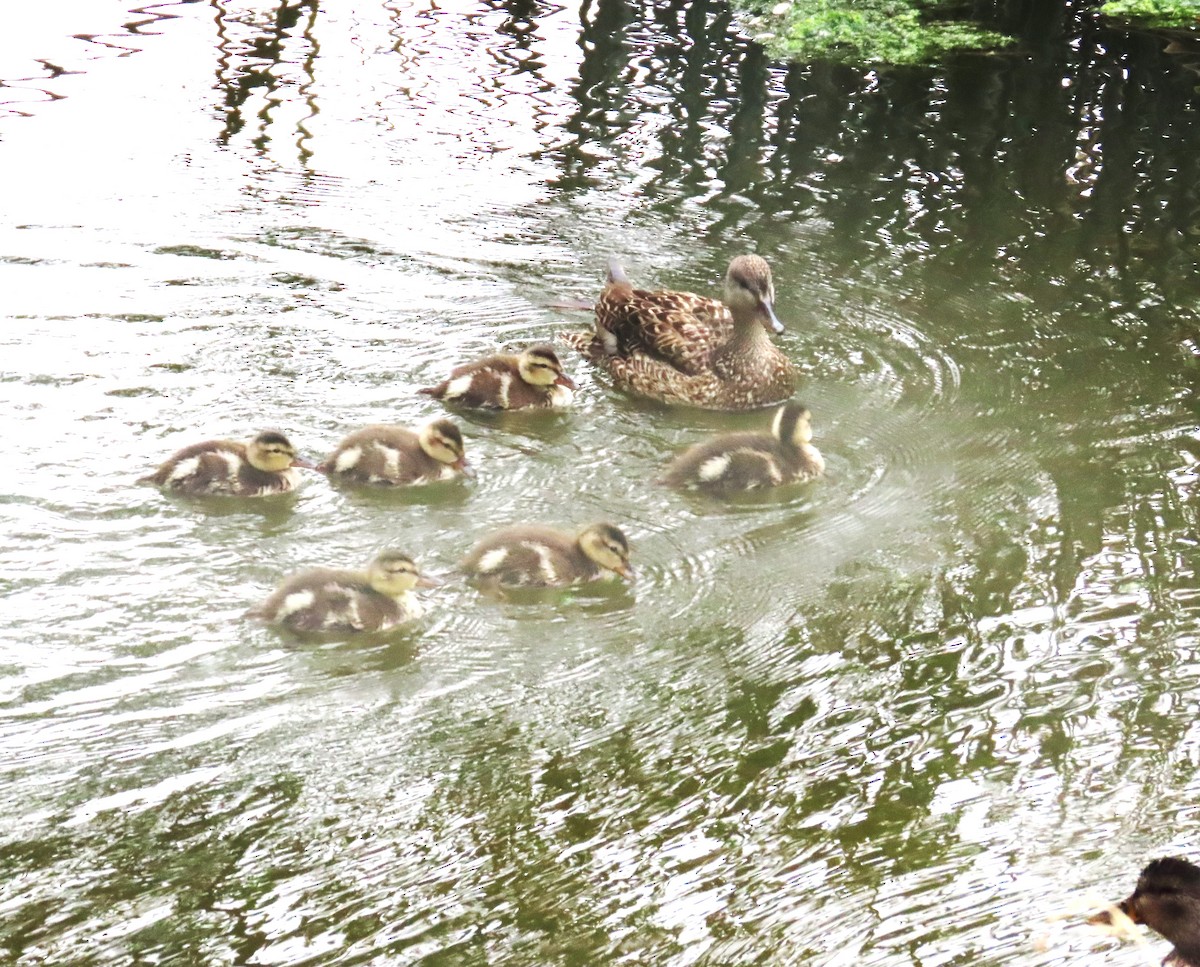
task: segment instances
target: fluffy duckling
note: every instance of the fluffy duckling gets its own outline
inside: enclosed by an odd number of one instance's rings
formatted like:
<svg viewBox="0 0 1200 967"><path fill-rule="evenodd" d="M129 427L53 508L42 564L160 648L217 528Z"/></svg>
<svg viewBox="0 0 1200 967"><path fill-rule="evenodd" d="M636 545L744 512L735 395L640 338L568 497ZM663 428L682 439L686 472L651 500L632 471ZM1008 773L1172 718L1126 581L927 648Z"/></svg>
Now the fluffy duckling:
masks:
<svg viewBox="0 0 1200 967"><path fill-rule="evenodd" d="M1200 868L1180 856L1154 859L1142 870L1133 893L1116 906L1135 923L1144 923L1175 945L1162 962L1163 967L1200 967ZM1105 911L1091 918L1092 923L1111 923L1111 915Z"/></svg>
<svg viewBox="0 0 1200 967"><path fill-rule="evenodd" d="M436 386L421 388L419 392L446 402L487 409L504 409L545 408L567 406L572 402L576 385L564 372L558 356L549 344L539 344L523 350L519 355L505 354L493 355L455 368L446 380Z"/></svg>
<svg viewBox="0 0 1200 967"><path fill-rule="evenodd" d="M137 482L155 485L169 492L191 495L218 495L250 497L284 493L294 490L300 481L294 468L312 468L312 464L297 458L295 449L284 434L275 431L261 432L247 443L224 440L209 440L183 448L158 467L156 471Z"/></svg>
<svg viewBox="0 0 1200 967"><path fill-rule="evenodd" d="M467 464L463 437L458 427L447 419L438 419L414 431L396 425L372 425L353 432L342 440L331 455L316 468L334 479L353 484L387 486L402 486L448 480L460 475L472 476L473 472Z"/></svg>
<svg viewBox="0 0 1200 967"><path fill-rule="evenodd" d="M797 377L790 361L771 341L769 333L784 331L774 311L775 294L770 266L757 254L734 257L726 271L724 302L685 292L634 290L619 263L610 261L608 281L595 306L595 332L563 334L562 339L582 353L587 360L609 373L618 388L661 401L720 410L754 409L781 402L792 395Z"/></svg>
<svg viewBox="0 0 1200 967"><path fill-rule="evenodd" d="M629 563L630 544L623 532L611 524L597 523L586 527L576 536L542 525L516 525L496 531L478 542L462 562L462 569L482 584L504 587L559 587L591 581L613 572L628 580L634 579L634 572Z"/></svg>
<svg viewBox="0 0 1200 967"><path fill-rule="evenodd" d="M319 569L303 571L288 578L262 603L246 612L244 616L283 626L295 632L318 633L348 633L385 631L424 613L422 605L411 593L414 588L436 586L439 582L422 574L409 556L398 551L384 551L370 562L365 572Z"/></svg>
<svg viewBox="0 0 1200 967"><path fill-rule="evenodd" d="M749 432L723 434L688 448L670 463L660 481L671 486L722 494L772 487L815 478L825 471L824 459L812 443L811 413L806 406L790 401L776 411L769 434Z"/></svg>

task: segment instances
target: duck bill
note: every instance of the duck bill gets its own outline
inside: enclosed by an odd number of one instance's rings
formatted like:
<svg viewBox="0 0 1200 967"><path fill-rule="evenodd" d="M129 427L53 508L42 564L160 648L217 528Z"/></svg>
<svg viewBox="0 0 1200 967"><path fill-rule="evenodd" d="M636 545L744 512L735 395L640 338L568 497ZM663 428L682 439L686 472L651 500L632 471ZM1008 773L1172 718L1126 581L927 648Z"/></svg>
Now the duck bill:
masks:
<svg viewBox="0 0 1200 967"><path fill-rule="evenodd" d="M1139 917L1137 907L1131 897L1114 904L1116 910L1128 917L1133 924L1140 924L1144 921ZM1113 916L1110 910L1102 910L1089 917L1086 922L1091 925L1108 926L1113 925Z"/></svg>
<svg viewBox="0 0 1200 967"><path fill-rule="evenodd" d="M773 307L770 303L765 301L760 304L763 315L763 327L777 335L784 333L784 327L774 312Z"/></svg>
<svg viewBox="0 0 1200 967"><path fill-rule="evenodd" d="M420 588L435 588L443 585L444 581L438 578L424 574L420 574L415 585Z"/></svg>
<svg viewBox="0 0 1200 967"><path fill-rule="evenodd" d="M555 385L562 386L572 390L577 390L577 384L568 376L564 373L560 373L555 380Z"/></svg>
<svg viewBox="0 0 1200 967"><path fill-rule="evenodd" d="M295 457L289 467L313 470L318 470L322 469L315 463L302 457Z"/></svg>
<svg viewBox="0 0 1200 967"><path fill-rule="evenodd" d="M454 469L458 471L465 477L469 479L473 479L477 476L474 468L468 464L465 458L461 458L452 465Z"/></svg>
<svg viewBox="0 0 1200 967"><path fill-rule="evenodd" d="M632 567L627 564L623 564L621 567L614 569L617 574L629 583L633 583L636 579L636 573Z"/></svg>

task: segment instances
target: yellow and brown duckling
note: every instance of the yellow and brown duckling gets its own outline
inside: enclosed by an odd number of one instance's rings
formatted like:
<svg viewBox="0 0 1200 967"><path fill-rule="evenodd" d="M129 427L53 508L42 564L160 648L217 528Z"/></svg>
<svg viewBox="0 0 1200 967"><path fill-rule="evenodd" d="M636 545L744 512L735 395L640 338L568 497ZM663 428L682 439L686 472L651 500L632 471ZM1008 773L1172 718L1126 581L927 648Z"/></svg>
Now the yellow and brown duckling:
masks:
<svg viewBox="0 0 1200 967"><path fill-rule="evenodd" d="M803 404L790 402L776 410L769 433L743 432L723 434L694 445L680 454L668 466L660 482L674 487L699 490L716 494L729 494L809 480L821 475L825 468L824 458L812 443L811 413Z"/></svg>
<svg viewBox="0 0 1200 967"><path fill-rule="evenodd" d="M1200 967L1200 867L1180 857L1166 857L1153 860L1142 870L1133 893L1115 906L1135 923L1145 924L1175 945L1162 962L1163 967ZM1093 917L1092 923L1109 924L1113 918L1105 911Z"/></svg>
<svg viewBox="0 0 1200 967"><path fill-rule="evenodd" d="M168 492L199 496L214 495L252 497L284 493L294 490L300 481L295 468L312 468L312 464L298 458L294 447L281 432L264 430L247 443L225 440L209 440L183 448L158 467L156 471L137 482L155 485Z"/></svg>
<svg viewBox="0 0 1200 967"><path fill-rule="evenodd" d="M547 344L537 344L517 354L496 354L455 368L446 380L435 386L422 388L419 392L449 403L478 408L505 410L560 407L570 405L577 385L567 376L553 347Z"/></svg>
<svg viewBox="0 0 1200 967"><path fill-rule="evenodd" d="M393 550L379 554L363 572L328 569L312 569L290 576L263 602L246 612L244 616L276 624L300 633L367 633L385 631L423 614L425 609L412 592L416 587L434 587L441 582L422 574L409 555Z"/></svg>
<svg viewBox="0 0 1200 967"><path fill-rule="evenodd" d="M789 359L772 343L769 333L784 331L774 311L775 293L769 264L756 254L734 257L726 274L724 302L685 292L634 290L619 263L610 261L608 281L595 306L595 332L564 334L561 338L594 364L609 373L618 388L661 401L719 410L742 410L762 407L788 400L794 390L797 375Z"/></svg>
<svg viewBox="0 0 1200 967"><path fill-rule="evenodd" d="M465 456L465 445L459 428L448 419L438 419L414 431L398 425L373 425L357 430L344 438L329 457L316 467L332 479L346 483L379 486L405 486L453 479L461 475L474 476Z"/></svg>
<svg viewBox="0 0 1200 967"><path fill-rule="evenodd" d="M462 569L483 586L544 588L567 586L591 581L614 573L628 580L635 578L629 562L630 548L628 540L621 530L610 524L596 522L574 535L541 525L516 525L498 530L479 541L462 562Z"/></svg>

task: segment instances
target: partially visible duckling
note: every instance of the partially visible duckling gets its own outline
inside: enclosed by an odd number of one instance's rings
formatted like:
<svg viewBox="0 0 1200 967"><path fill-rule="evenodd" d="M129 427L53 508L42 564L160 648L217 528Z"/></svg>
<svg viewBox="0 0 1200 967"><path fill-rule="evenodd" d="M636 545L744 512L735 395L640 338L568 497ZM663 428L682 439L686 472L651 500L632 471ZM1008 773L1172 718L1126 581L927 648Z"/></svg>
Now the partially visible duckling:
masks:
<svg viewBox="0 0 1200 967"><path fill-rule="evenodd" d="M251 497L284 493L294 490L300 481L294 468L312 468L312 464L297 458L295 449L283 433L275 431L264 431L245 444L226 440L209 440L183 448L158 467L154 473L142 478L137 482L152 484L170 492L191 495L217 495Z"/></svg>
<svg viewBox="0 0 1200 967"><path fill-rule="evenodd" d="M455 368L446 380L436 386L421 388L419 392L446 402L479 408L508 410L513 409L563 407L572 402L576 385L564 372L557 354L549 344L538 344L524 350L519 355L507 354L493 355Z"/></svg>
<svg viewBox="0 0 1200 967"><path fill-rule="evenodd" d="M506 587L560 587L595 580L610 572L632 581L635 573L629 563L630 544L621 530L611 524L597 523L586 527L576 536L542 525L516 525L496 531L479 541L462 562L462 568L483 585Z"/></svg>
<svg viewBox="0 0 1200 967"><path fill-rule="evenodd" d="M824 458L812 443L811 413L806 406L790 401L775 412L770 434L747 432L723 434L690 447L672 461L661 479L663 483L680 488L701 490L717 494L727 494L809 480L821 475L825 468Z"/></svg>
<svg viewBox="0 0 1200 967"><path fill-rule="evenodd" d="M370 562L365 572L324 569L307 570L287 578L265 601L245 612L245 616L280 625L295 632L310 633L352 633L385 631L425 613L422 604L411 592L415 587L435 587L439 582L422 574L408 555L395 550L383 552Z"/></svg>
<svg viewBox="0 0 1200 967"><path fill-rule="evenodd" d="M467 463L463 438L459 428L448 419L438 419L422 427L416 432L397 425L372 425L353 432L342 440L331 455L316 468L333 478L347 483L385 486L404 486L452 479L460 475L474 476Z"/></svg>
<svg viewBox="0 0 1200 967"><path fill-rule="evenodd" d="M1133 893L1116 906L1135 923L1145 923L1175 945L1162 962L1163 967L1200 967L1200 868L1181 857L1166 857L1153 860L1142 870ZM1113 917L1105 911L1093 917L1090 922L1108 925Z"/></svg>

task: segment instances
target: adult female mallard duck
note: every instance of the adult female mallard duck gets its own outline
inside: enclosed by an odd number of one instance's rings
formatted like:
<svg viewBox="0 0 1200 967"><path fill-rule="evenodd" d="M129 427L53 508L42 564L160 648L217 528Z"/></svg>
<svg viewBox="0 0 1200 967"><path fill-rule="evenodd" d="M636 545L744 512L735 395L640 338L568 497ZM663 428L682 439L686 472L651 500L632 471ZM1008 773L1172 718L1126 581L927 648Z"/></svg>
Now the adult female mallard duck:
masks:
<svg viewBox="0 0 1200 967"><path fill-rule="evenodd" d="M518 353L493 355L455 368L446 380L436 386L421 388L419 392L446 402L479 408L503 410L568 406L572 401L575 384L564 372L558 356L549 344L537 344Z"/></svg>
<svg viewBox="0 0 1200 967"><path fill-rule="evenodd" d="M402 426L388 425L371 425L351 433L340 442L332 454L316 468L333 479L352 484L384 486L404 486L452 479L460 475L474 475L466 461L463 437L458 427L449 420L439 418L415 432Z"/></svg>
<svg viewBox="0 0 1200 967"><path fill-rule="evenodd" d="M169 492L199 496L215 495L249 497L263 496L293 491L300 481L294 468L312 468L312 464L297 458L295 449L283 433L275 431L264 431L245 444L227 440L209 440L183 448L158 467L154 473L142 478L137 482L153 484Z"/></svg>
<svg viewBox="0 0 1200 967"><path fill-rule="evenodd" d="M662 401L720 410L741 410L763 407L786 400L794 391L796 376L790 360L770 341L769 331L784 331L773 309L775 297L770 266L758 255L743 255L732 259L726 276L724 302L684 292L634 290L618 262L610 262L608 281L595 306L595 332L569 333L560 337L594 364L608 372L619 388Z"/></svg>
<svg viewBox="0 0 1200 967"><path fill-rule="evenodd" d="M370 562L365 572L324 569L307 570L287 578L265 601L246 612L245 616L280 625L296 632L313 633L351 633L384 631L423 614L424 608L411 593L414 588L436 586L439 582L422 574L409 556L395 550L383 552Z"/></svg>
<svg viewBox="0 0 1200 967"><path fill-rule="evenodd" d="M676 487L723 494L777 486L815 478L824 472L824 459L812 443L811 414L807 407L795 402L789 402L777 410L772 421L770 433L742 432L723 434L694 445L680 454L669 464L660 482Z"/></svg>
<svg viewBox="0 0 1200 967"><path fill-rule="evenodd" d="M503 587L559 587L596 580L611 571L630 581L635 575L629 563L630 546L626 536L615 526L603 522L587 526L576 536L542 525L516 525L496 531L479 541L462 562L463 571L483 585Z"/></svg>
<svg viewBox="0 0 1200 967"><path fill-rule="evenodd" d="M1181 857L1166 857L1153 860L1142 870L1133 893L1115 906L1135 923L1144 923L1175 945L1162 962L1163 967L1200 967L1200 868ZM1105 911L1093 917L1092 922L1102 924L1111 923L1112 916Z"/></svg>

